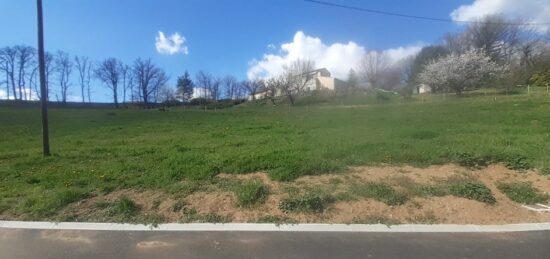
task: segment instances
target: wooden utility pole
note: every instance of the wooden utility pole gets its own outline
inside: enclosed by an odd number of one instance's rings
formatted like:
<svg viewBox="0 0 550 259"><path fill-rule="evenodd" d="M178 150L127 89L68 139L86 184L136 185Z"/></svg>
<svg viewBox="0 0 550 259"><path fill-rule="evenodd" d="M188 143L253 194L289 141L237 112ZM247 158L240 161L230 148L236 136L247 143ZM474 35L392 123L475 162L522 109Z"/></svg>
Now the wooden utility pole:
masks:
<svg viewBox="0 0 550 259"><path fill-rule="evenodd" d="M48 103L48 92L46 88L45 73L44 41L43 38L43 19L42 4L42 0L37 0L37 15L38 37L38 51L39 71L40 81L41 103L42 132L43 146L43 156L50 156L49 140L48 117L47 107Z"/></svg>

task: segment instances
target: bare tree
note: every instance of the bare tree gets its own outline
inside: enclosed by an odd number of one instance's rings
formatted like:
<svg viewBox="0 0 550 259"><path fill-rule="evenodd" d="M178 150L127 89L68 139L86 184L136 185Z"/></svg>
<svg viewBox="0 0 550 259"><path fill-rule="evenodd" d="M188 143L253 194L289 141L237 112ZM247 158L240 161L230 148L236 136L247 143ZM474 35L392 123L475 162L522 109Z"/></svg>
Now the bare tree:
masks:
<svg viewBox="0 0 550 259"><path fill-rule="evenodd" d="M175 96L175 92L174 89L165 84L160 86L158 91L159 93L159 97L158 101L162 103L167 103L172 102L176 100Z"/></svg>
<svg viewBox="0 0 550 259"><path fill-rule="evenodd" d="M150 59L143 60L138 58L134 63L132 70L132 72L134 79L134 83L137 87L137 94L141 101L146 105L150 102L152 97L154 98L153 94L157 92L158 88L163 85L168 81L168 77L164 71L153 64Z"/></svg>
<svg viewBox="0 0 550 259"><path fill-rule="evenodd" d="M7 97L9 100L10 92L10 82L11 84L11 88L13 93L14 99L17 99L17 96L15 80L15 71L16 57L17 51L12 47L5 47L0 50L0 59L2 60L0 68L5 74L6 79Z"/></svg>
<svg viewBox="0 0 550 259"><path fill-rule="evenodd" d="M113 100L115 105L118 109L118 88L122 75L122 70L123 66L122 62L114 58L108 58L98 64L97 68L95 68L94 73L95 77L105 84L108 88L112 90L113 96Z"/></svg>
<svg viewBox="0 0 550 259"><path fill-rule="evenodd" d="M84 56L78 57L80 56L75 56L75 65L78 71L79 79L79 83L81 90L81 95L83 104L86 100L85 94L86 92L86 86L89 85L90 77L89 73L87 73L90 68L91 64L91 62L88 57Z"/></svg>
<svg viewBox="0 0 550 259"><path fill-rule="evenodd" d="M290 86L291 91L298 95L303 93L305 89L308 84L313 78L312 72L315 68L315 62L311 60L307 59L298 59L293 61L289 66L285 68L285 72L289 78L287 79Z"/></svg>
<svg viewBox="0 0 550 259"><path fill-rule="evenodd" d="M224 90L225 90L225 98L230 99L238 99L239 95L239 84L237 80L234 76L229 75L225 77L224 77L222 81Z"/></svg>
<svg viewBox="0 0 550 259"><path fill-rule="evenodd" d="M213 77L210 73L201 70L199 71L198 71L195 77L196 77L196 85L195 89L197 89L197 93L199 94L199 98L205 99L209 99L212 98L212 86L214 82L214 78Z"/></svg>
<svg viewBox="0 0 550 259"><path fill-rule="evenodd" d="M265 82L265 89L266 93L264 98L271 101L272 105L276 105L276 100L278 96L285 95L293 105L294 97L292 93L289 94L291 87L288 74L284 73L270 78Z"/></svg>
<svg viewBox="0 0 550 259"><path fill-rule="evenodd" d="M244 88L245 92L250 96L251 96L252 100L256 100L256 94L258 90L264 88L265 86L265 81L260 79L256 79L252 80L245 80L241 82L241 88Z"/></svg>
<svg viewBox="0 0 550 259"><path fill-rule="evenodd" d="M24 45L19 45L14 47L16 51L16 58L18 73L18 83L19 99L21 100L25 99L26 101L29 97L27 96L31 89L27 89L26 83L27 73L32 64L31 64L36 55L36 50L32 47Z"/></svg>
<svg viewBox="0 0 550 259"><path fill-rule="evenodd" d="M55 72L56 66L55 68L54 57L51 53L45 51L44 55L45 75L45 82L46 90L45 92L47 96L46 95L46 100L48 100L50 90L49 85L49 81L50 75L51 75ZM34 86L37 96L40 100L42 98L41 94L40 87L39 85L35 83Z"/></svg>
<svg viewBox="0 0 550 259"><path fill-rule="evenodd" d="M29 62L29 67L30 73L28 73L28 83L29 81L28 88L29 100L33 100L33 90L34 88L37 95L39 99L40 98L40 94L38 90L36 90L38 87L38 82L39 80L38 75L39 73L38 68L39 70L37 59L32 59L30 63Z"/></svg>
<svg viewBox="0 0 550 259"><path fill-rule="evenodd" d="M506 61L512 57L520 40L520 34L521 28L500 15L489 15L480 19L479 22L469 24L464 33L465 40L468 42L469 48L480 49L494 61Z"/></svg>
<svg viewBox="0 0 550 259"><path fill-rule="evenodd" d="M70 86L70 76L72 72L73 64L69 54L63 51L58 51L56 55L55 62L56 69L58 73L59 86L60 86L62 102L64 104L66 103L67 99L68 90Z"/></svg>
<svg viewBox="0 0 550 259"><path fill-rule="evenodd" d="M371 85L369 86L374 88L381 87L381 83L385 74L390 69L391 65L389 58L387 54L383 52L374 51L370 51L363 55L360 61L359 68L360 72L365 80Z"/></svg>
<svg viewBox="0 0 550 259"><path fill-rule="evenodd" d="M124 65L121 70L122 72L122 77L123 83L122 87L123 91L123 101L124 105L126 102L126 98L128 90L131 94L132 93L133 87L133 78L131 74L132 71L130 66L126 65Z"/></svg>

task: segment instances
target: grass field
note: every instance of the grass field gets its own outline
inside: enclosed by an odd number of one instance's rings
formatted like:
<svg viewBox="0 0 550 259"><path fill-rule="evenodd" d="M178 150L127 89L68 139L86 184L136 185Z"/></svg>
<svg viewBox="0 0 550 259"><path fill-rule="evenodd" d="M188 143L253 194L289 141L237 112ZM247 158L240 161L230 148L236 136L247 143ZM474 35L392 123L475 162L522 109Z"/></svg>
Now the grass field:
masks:
<svg viewBox="0 0 550 259"><path fill-rule="evenodd" d="M550 95L485 95L481 94L458 98L453 96L434 95L430 97L381 101L374 98L361 98L329 99L325 102L314 104L315 100L304 100L296 106L244 105L217 111L185 110L173 108L168 111L120 109L55 108L50 110L50 125L52 156L44 159L41 155L40 113L38 108L0 105L0 214L4 218L49 219L70 203L102 193L125 189L146 190L158 190L168 193L192 193L193 184L181 185L183 179L188 183L199 183L210 180L219 173L238 174L266 171L273 180L291 181L301 176L343 171L349 166L379 164L424 166L452 163L473 167L499 162L515 170L536 168L546 172L550 166Z"/></svg>

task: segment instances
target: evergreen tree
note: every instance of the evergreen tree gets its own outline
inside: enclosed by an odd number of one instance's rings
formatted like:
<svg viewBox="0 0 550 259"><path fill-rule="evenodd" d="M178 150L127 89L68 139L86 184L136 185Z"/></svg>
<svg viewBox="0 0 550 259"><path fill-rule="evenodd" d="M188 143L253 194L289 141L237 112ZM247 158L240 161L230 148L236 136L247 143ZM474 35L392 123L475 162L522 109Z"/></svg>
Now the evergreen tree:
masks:
<svg viewBox="0 0 550 259"><path fill-rule="evenodd" d="M188 101L192 98L193 92L194 84L188 72L186 70L184 74L184 75L179 77L177 80L177 98L183 102Z"/></svg>

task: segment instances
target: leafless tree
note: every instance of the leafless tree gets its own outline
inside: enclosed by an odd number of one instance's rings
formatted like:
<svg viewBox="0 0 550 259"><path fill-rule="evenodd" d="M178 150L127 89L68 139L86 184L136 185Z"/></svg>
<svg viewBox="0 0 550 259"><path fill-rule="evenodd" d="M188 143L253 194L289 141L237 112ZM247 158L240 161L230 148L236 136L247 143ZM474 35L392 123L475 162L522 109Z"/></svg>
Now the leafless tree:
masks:
<svg viewBox="0 0 550 259"><path fill-rule="evenodd" d="M369 86L374 88L381 87L381 84L385 75L390 68L391 64L390 60L387 54L383 52L374 51L370 51L365 54L361 59L359 65L359 69L360 73L365 80L371 85Z"/></svg>
<svg viewBox="0 0 550 259"><path fill-rule="evenodd" d="M247 94L251 96L252 100L255 100L256 98L256 94L258 90L264 88L265 86L265 81L260 79L254 79L252 80L245 80L241 82L241 87L242 89L243 87Z"/></svg>
<svg viewBox="0 0 550 259"><path fill-rule="evenodd" d="M29 69L30 73L28 73L28 82L29 82L28 86L28 90L29 100L33 100L33 89L36 89L35 90L39 88L38 84L39 80L38 75L39 73L38 60L33 58L29 64ZM37 95L38 98L40 98L40 95L39 91L35 91Z"/></svg>
<svg viewBox="0 0 550 259"><path fill-rule="evenodd" d="M18 99L17 94L15 80L15 68L17 51L13 47L9 47L0 48L0 56L3 60L1 70L6 73L7 94L8 100L10 95L9 87L11 81L11 88L13 93L14 99Z"/></svg>
<svg viewBox="0 0 550 259"><path fill-rule="evenodd" d="M58 76L59 84L61 92L61 100L64 105L67 100L67 96L70 85L70 76L72 72L73 64L69 54L63 51L58 51L55 58L55 65Z"/></svg>
<svg viewBox="0 0 550 259"><path fill-rule="evenodd" d="M90 79L91 80L89 72L90 68L92 62L90 61L88 57L84 56L78 57L80 56L75 56L74 61L75 59L75 65L78 71L80 88L81 88L81 92L82 102L86 102L86 98L85 96L86 90L86 85L87 87L90 83Z"/></svg>
<svg viewBox="0 0 550 259"><path fill-rule="evenodd" d="M153 64L150 59L142 60L144 59L137 59L134 63L132 70L133 78L134 76L133 82L137 87L137 95L144 104L148 105L154 96L153 94L157 92L158 88L163 85L168 81L168 77L164 71Z"/></svg>
<svg viewBox="0 0 550 259"><path fill-rule="evenodd" d="M94 74L96 78L100 80L106 86L113 91L113 102L118 109L118 88L120 81L122 78L122 69L123 67L122 62L115 58L108 58L99 63L94 70Z"/></svg>
<svg viewBox="0 0 550 259"><path fill-rule="evenodd" d="M214 82L214 78L213 77L210 73L200 70L201 71L198 71L195 77L196 77L196 85L195 85L199 95L199 98L207 99L212 98L212 86Z"/></svg>
<svg viewBox="0 0 550 259"><path fill-rule="evenodd" d="M520 21L516 22L512 22L500 15L489 15L480 19L478 23L471 23L466 29L463 36L469 44L469 47L482 50L494 61L506 61L514 55L517 46L520 41L520 32L522 28L516 24L522 23Z"/></svg>
<svg viewBox="0 0 550 259"><path fill-rule="evenodd" d="M175 92L174 89L165 84L161 86L160 85L158 92L159 92L158 101L162 103L167 103L172 102L176 100L175 96Z"/></svg>
<svg viewBox="0 0 550 259"><path fill-rule="evenodd" d="M313 80L313 76L312 72L315 68L315 62L311 60L307 59L298 59L293 61L290 65L285 68L285 71L289 85L290 90L293 94L297 94L299 95L303 93L306 87L311 80Z"/></svg>
<svg viewBox="0 0 550 259"><path fill-rule="evenodd" d="M289 77L287 73L284 73L277 76L269 78L265 83L265 89L266 93L264 97L265 99L270 100L273 105L276 105L276 101L277 97L283 95L287 97L292 105L294 102L294 96L291 92L291 85L289 81Z"/></svg>
<svg viewBox="0 0 550 259"><path fill-rule="evenodd" d="M222 81L224 90L225 90L225 98L230 99L238 99L239 97L239 88L240 86L237 80L234 76L229 75L225 77L224 77Z"/></svg>
<svg viewBox="0 0 550 259"><path fill-rule="evenodd" d="M50 90L49 83L50 74L51 75L54 73L56 69L54 61L54 57L51 53L47 52L44 53L45 63L45 75L46 93L47 94L46 98L48 99L49 94ZM39 83L38 85L38 80L34 80L37 82L34 85L35 91L37 95L37 96L40 100L42 98Z"/></svg>
<svg viewBox="0 0 550 259"><path fill-rule="evenodd" d="M123 101L124 105L126 102L126 100L127 92L133 93L133 78L131 74L132 70L130 66L126 65L125 64L122 68L122 78L123 82L122 86L123 92Z"/></svg>
<svg viewBox="0 0 550 259"><path fill-rule="evenodd" d="M26 83L27 73L31 65L32 61L36 55L36 50L32 47L24 45L19 45L14 47L16 54L16 59L18 75L18 82L19 100L28 99L28 92L30 92L30 89L26 89Z"/></svg>

